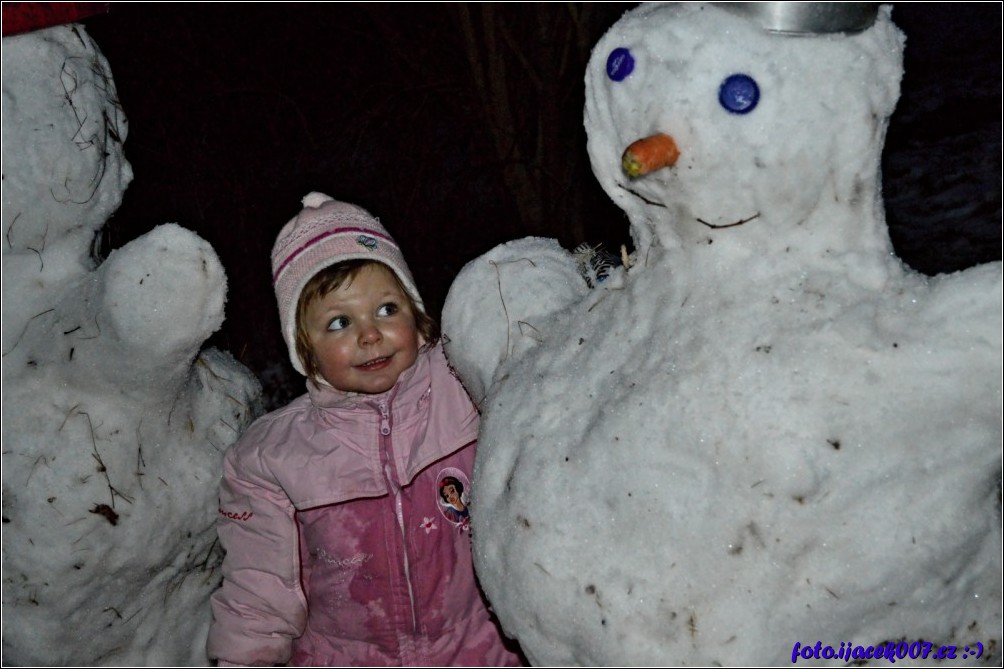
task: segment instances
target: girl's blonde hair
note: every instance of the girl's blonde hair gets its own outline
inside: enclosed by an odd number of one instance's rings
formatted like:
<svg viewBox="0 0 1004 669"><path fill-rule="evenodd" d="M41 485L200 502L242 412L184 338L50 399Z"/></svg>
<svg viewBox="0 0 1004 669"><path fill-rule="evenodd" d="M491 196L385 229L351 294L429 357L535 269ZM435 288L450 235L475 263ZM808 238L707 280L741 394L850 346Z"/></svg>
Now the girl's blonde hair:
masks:
<svg viewBox="0 0 1004 669"><path fill-rule="evenodd" d="M373 265L378 265L386 268L407 301L415 318L417 330L425 342L425 346L432 346L438 341L440 334L438 324L422 310L418 308L408 291L394 271L379 261L356 259L335 264L322 269L309 280L301 292L297 304L295 321L295 345L297 354L308 378L316 381L320 375L318 364L311 345L306 326L306 313L310 304L344 285L349 285L364 268Z"/></svg>

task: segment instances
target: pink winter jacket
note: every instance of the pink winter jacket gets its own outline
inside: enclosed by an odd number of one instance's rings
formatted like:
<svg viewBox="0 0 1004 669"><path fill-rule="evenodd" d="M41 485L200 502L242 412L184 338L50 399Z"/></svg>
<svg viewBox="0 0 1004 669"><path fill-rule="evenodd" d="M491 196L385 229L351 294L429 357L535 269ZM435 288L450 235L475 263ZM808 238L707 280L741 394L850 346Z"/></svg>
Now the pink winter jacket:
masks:
<svg viewBox="0 0 1004 669"><path fill-rule="evenodd" d="M423 352L392 389L383 394L350 396L310 385L310 393L255 422L225 456L218 530L226 555L223 565L223 586L212 595L213 621L207 647L209 657L237 664L352 665L518 665L518 657L504 647L503 638L476 585L465 509L479 418L461 385L452 374L439 345ZM462 503L449 506L444 496L452 490L463 486Z"/></svg>

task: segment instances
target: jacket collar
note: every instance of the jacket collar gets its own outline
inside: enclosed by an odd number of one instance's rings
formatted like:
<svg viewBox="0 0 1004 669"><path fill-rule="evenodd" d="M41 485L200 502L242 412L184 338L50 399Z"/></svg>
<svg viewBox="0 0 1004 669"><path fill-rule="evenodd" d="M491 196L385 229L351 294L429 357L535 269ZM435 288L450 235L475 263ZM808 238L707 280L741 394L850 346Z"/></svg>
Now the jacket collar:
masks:
<svg viewBox="0 0 1004 669"><path fill-rule="evenodd" d="M303 429L287 431L275 446L275 458L286 459L297 444L319 463L336 451L340 459L335 467L342 474L351 470L358 481L348 488L330 485L329 465L293 468L304 481L289 482L284 489L299 491L291 498L299 509L340 502L357 497L379 496L390 491L385 465L390 464L393 481L399 486L406 486L425 468L475 441L480 417L462 386L450 369L440 344L420 349L416 363L400 375L394 387L384 393L373 395L345 393L326 385L308 383L308 397L297 400L297 407L308 408L307 415L300 413L296 423ZM387 464L376 451L378 430L388 411L393 431ZM331 451L332 437L339 447Z"/></svg>

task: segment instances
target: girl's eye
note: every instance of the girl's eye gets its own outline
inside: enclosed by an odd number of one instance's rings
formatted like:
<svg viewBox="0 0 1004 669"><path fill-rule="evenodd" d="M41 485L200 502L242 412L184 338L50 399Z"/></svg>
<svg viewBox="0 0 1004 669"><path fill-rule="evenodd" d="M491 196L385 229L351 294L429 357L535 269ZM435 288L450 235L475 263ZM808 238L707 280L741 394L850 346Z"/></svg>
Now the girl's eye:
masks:
<svg viewBox="0 0 1004 669"><path fill-rule="evenodd" d="M344 316L340 316L335 318L330 321L327 327L328 331L336 331L341 330L349 326L349 319Z"/></svg>
<svg viewBox="0 0 1004 669"><path fill-rule="evenodd" d="M391 316L398 312L398 306L394 303L387 303L378 308L378 316Z"/></svg>

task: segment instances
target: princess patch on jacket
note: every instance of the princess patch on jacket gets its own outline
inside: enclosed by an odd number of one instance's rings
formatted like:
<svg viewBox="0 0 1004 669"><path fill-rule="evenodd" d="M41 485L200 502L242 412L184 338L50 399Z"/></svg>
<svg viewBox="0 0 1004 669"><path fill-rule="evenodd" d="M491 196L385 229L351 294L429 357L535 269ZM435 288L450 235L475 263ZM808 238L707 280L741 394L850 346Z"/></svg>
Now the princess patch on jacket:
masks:
<svg viewBox="0 0 1004 669"><path fill-rule="evenodd" d="M469 530L469 508L468 510L470 487L469 480L465 473L457 468L449 467L440 471L437 477L437 489L438 505L441 513L446 520L463 531Z"/></svg>

